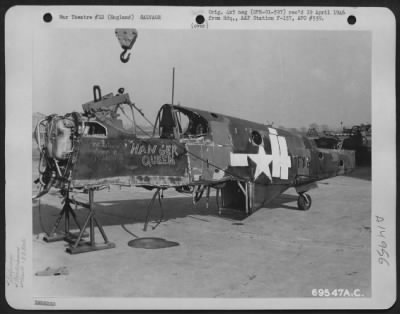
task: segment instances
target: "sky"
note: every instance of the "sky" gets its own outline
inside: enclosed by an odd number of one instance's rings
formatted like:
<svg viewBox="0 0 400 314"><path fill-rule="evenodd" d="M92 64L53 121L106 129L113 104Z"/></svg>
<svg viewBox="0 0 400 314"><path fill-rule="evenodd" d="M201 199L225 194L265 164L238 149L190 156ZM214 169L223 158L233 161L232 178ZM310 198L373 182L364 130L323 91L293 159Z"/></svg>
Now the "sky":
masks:
<svg viewBox="0 0 400 314"><path fill-rule="evenodd" d="M33 112L64 114L73 111L82 111L82 104L93 99L92 85L101 85L103 95L123 87L130 97L152 122L162 104L171 102L172 68L175 67L175 102L184 106L222 113L261 123L272 123L289 128L307 127L313 123L338 128L342 120L344 126L371 122L371 33L366 31L313 31L259 30L138 30L138 37L131 51L131 57L128 63L122 63L118 57L122 51L113 29L49 29L34 35Z"/></svg>

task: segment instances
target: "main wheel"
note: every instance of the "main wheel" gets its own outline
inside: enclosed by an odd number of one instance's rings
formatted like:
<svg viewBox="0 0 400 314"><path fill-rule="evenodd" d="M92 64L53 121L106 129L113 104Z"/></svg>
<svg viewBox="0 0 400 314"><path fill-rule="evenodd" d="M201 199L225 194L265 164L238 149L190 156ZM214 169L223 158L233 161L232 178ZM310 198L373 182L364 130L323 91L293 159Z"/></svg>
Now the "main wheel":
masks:
<svg viewBox="0 0 400 314"><path fill-rule="evenodd" d="M298 203L297 201L298 207L299 209L305 211L310 209L312 203L312 199L311 199L310 195L309 195L305 193L301 193L303 194L299 194Z"/></svg>

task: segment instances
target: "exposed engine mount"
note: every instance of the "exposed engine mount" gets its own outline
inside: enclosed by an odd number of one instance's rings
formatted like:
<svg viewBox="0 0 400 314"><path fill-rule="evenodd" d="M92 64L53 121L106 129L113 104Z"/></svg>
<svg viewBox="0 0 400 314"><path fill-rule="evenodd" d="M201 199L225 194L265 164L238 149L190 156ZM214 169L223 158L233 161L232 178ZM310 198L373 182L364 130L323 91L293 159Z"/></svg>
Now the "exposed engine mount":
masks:
<svg viewBox="0 0 400 314"><path fill-rule="evenodd" d="M74 112L65 116L51 115L40 121L36 127L35 138L40 151L39 172L39 181L44 189L37 195L32 198L37 198L48 192L51 186L59 188L67 188L73 162L72 160L75 144L82 132L82 128L80 124L81 114Z"/></svg>
<svg viewBox="0 0 400 314"><path fill-rule="evenodd" d="M79 143L82 137L112 138L115 137L121 138L125 137L132 138L136 137L136 126L133 113L135 108L142 115L144 114L131 102L128 94L124 93L124 89L120 88L115 96L113 93L102 96L101 91L99 86L94 86L93 91L94 99L82 105L84 113L73 112L63 116L55 115L50 115L43 119L37 124L35 132L35 138L39 148L40 153L39 170L39 178L34 182L41 183L41 191L33 199L37 198L47 193L52 186L65 190L69 189L73 167L76 161L79 150Z"/></svg>

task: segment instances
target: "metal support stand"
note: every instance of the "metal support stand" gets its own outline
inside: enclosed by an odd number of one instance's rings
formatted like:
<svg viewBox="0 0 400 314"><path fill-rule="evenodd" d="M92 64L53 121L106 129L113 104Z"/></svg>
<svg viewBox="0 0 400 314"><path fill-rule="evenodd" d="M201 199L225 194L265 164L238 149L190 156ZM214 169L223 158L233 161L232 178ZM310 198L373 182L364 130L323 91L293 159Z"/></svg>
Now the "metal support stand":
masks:
<svg viewBox="0 0 400 314"><path fill-rule="evenodd" d="M244 195L245 197L245 211L247 216L249 214L249 210L248 193L248 186L245 182L245 187L243 188L240 182L241 181L236 181L238 186Z"/></svg>
<svg viewBox="0 0 400 314"><path fill-rule="evenodd" d="M89 213L83 226L79 234L76 239L72 239L72 241L66 241L70 242L70 246L65 250L71 254L75 254L94 251L107 249L115 247L115 243L109 242L101 224L98 221L95 216L94 195L94 190L89 188L89 204L85 204L75 201L76 203L90 209L89 210ZM95 242L95 224L96 224L103 238L104 243L99 244ZM82 239L85 230L89 223L90 229L89 233L90 237L89 241L83 241Z"/></svg>
<svg viewBox="0 0 400 314"><path fill-rule="evenodd" d="M148 222L150 215L150 213L154 204L156 197L158 196L159 205L161 210L161 215L159 220L156 225L152 227L153 230L161 223L164 216L164 213L162 205L160 191L161 193L161 188L157 188L157 189L152 198L147 208L147 212L145 220L145 222L143 230L146 231L147 231Z"/></svg>
<svg viewBox="0 0 400 314"><path fill-rule="evenodd" d="M222 209L219 202L220 188L216 188L216 202L218 210L218 214L221 215L222 213Z"/></svg>
<svg viewBox="0 0 400 314"><path fill-rule="evenodd" d="M208 210L209 206L209 202L210 192L211 187L209 186L207 186L206 197L206 207Z"/></svg>
<svg viewBox="0 0 400 314"><path fill-rule="evenodd" d="M69 192L68 190L64 200L64 205L54 224L52 229L50 233L43 237L44 242L54 242L64 240L69 242L70 241L77 238L77 237L80 232L70 232L70 216L72 216L77 227L78 227L81 232L82 230L78 221L75 213L70 204L73 201L69 197ZM56 232L62 219L63 217L65 224L63 232ZM82 233L84 237L89 235L86 233Z"/></svg>
<svg viewBox="0 0 400 314"><path fill-rule="evenodd" d="M246 187L248 203L248 215L252 214L254 207L254 184L256 183L252 182L248 182L250 181L246 182Z"/></svg>
<svg viewBox="0 0 400 314"><path fill-rule="evenodd" d="M199 202L202 197L203 194L206 187L207 186L202 185L198 185L196 190L196 186L193 190L192 199L194 205L196 205L198 201Z"/></svg>
<svg viewBox="0 0 400 314"><path fill-rule="evenodd" d="M253 211L254 207L254 183L249 181L235 181L239 189L239 191L243 193L244 198L244 202L245 212L248 217ZM223 193L222 196L222 207L219 203L219 195L221 188L218 188L214 186L214 189L215 187L217 192L216 195L216 199L218 210L220 216L225 206Z"/></svg>

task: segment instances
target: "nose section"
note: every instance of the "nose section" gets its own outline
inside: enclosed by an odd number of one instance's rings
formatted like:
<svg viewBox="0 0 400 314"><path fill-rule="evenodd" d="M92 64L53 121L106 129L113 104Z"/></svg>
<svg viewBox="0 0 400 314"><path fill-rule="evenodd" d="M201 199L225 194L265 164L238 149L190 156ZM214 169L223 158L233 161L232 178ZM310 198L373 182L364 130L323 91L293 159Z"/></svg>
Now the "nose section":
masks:
<svg viewBox="0 0 400 314"><path fill-rule="evenodd" d="M41 190L34 198L38 198L47 193L51 187L63 188L67 186L72 165L72 156L76 132L80 124L73 119L73 114L68 114L64 116L51 115L40 121L36 127L36 140L40 151L39 172L39 177L38 181L41 185Z"/></svg>

